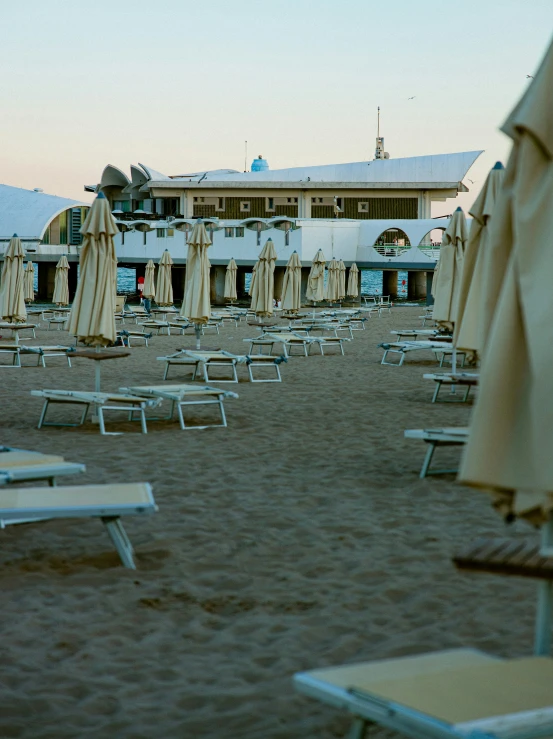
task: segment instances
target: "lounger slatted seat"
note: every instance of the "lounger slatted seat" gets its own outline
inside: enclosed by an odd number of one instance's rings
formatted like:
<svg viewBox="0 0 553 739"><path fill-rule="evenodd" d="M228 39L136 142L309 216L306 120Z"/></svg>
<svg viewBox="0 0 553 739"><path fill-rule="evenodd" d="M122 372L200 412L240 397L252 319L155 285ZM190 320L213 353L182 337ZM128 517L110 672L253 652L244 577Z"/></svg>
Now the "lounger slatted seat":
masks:
<svg viewBox="0 0 553 739"><path fill-rule="evenodd" d="M157 331L158 335L164 332L169 336L171 332L171 327L170 323L166 321L154 320L147 320L137 325L143 326L143 330Z"/></svg>
<svg viewBox="0 0 553 739"><path fill-rule="evenodd" d="M124 393L134 394L144 397L149 397L158 401L165 399L171 401L171 412L165 417L148 420L172 420L176 408L181 429L202 429L220 427L228 427L223 403L226 398L238 398L238 394L210 386L203 386L188 384L179 384L177 385L142 386L119 389ZM186 425L183 414L183 407L199 405L217 405L220 413L221 422L196 426Z"/></svg>
<svg viewBox="0 0 553 739"><path fill-rule="evenodd" d="M454 350L453 348L448 346L449 347L435 348L434 347L433 351L440 367L444 365L446 358L448 358L452 361ZM458 350L457 349L456 354L458 364L460 367L464 367L466 356L465 352Z"/></svg>
<svg viewBox="0 0 553 739"><path fill-rule="evenodd" d="M467 402L471 388L479 385L479 375L468 373L429 373L422 375L424 379L432 380L437 384L434 393L431 403L437 403L439 394L442 385L447 385L451 386L451 392L447 401L442 398L442 402ZM464 394L460 395L456 395L454 391L457 386L462 386L466 388Z"/></svg>
<svg viewBox="0 0 553 739"><path fill-rule="evenodd" d="M460 570L476 572L485 572L493 574L541 579L553 581L553 557L545 557L541 555L539 542L530 540L526 538L487 538L481 537L472 542L453 557L454 564Z"/></svg>
<svg viewBox="0 0 553 739"><path fill-rule="evenodd" d="M400 329L398 330L392 330L390 333L397 336L397 341L401 341L404 339L416 341L418 336L423 336L431 340L439 337L450 342L452 341L451 335L440 333L439 329Z"/></svg>
<svg viewBox="0 0 553 739"><path fill-rule="evenodd" d="M144 331L130 331L126 329L117 332L117 336L121 339L121 344L130 348L131 346L131 341L143 341L147 348L149 339L153 336L153 333L147 333Z"/></svg>
<svg viewBox="0 0 553 739"><path fill-rule="evenodd" d="M57 455L49 455L33 452L18 450L12 451L0 452L0 485L41 480L47 480L50 485L54 486L58 476L70 474L85 473L85 465L65 462L64 458Z"/></svg>
<svg viewBox="0 0 553 739"><path fill-rule="evenodd" d="M0 527L19 522L30 522L56 518L82 518L93 517L100 518L105 525L109 535L125 567L136 569L133 548L122 524L121 517L128 515L146 515L154 513L157 509L150 485L145 483L93 485L44 488L4 488L0 490Z"/></svg>
<svg viewBox="0 0 553 739"><path fill-rule="evenodd" d="M37 328L37 324L24 323L6 322L0 322L0 331L10 331L12 334L13 340L15 344L18 344L20 339L20 333L23 331L30 331L32 338L36 338L36 334L35 329Z"/></svg>
<svg viewBox="0 0 553 739"><path fill-rule="evenodd" d="M318 345L321 355L324 355L324 346L337 346L343 356L344 353L343 342L348 340L341 337L329 336L318 337L302 336L295 332L283 333L277 334L269 333L262 337L270 342L282 344L284 348L286 357L291 356L293 347L297 346L302 348L304 356L308 356L313 345ZM251 342L250 354L253 354L253 346L256 340L244 340Z"/></svg>
<svg viewBox="0 0 553 739"><path fill-rule="evenodd" d="M10 364L0 363L0 367L21 367L20 349L21 349L20 345L13 343L0 343L0 354L6 354L10 356L11 360Z"/></svg>
<svg viewBox="0 0 553 739"><path fill-rule="evenodd" d="M332 706L348 710L355 718L349 738L362 739L369 725L378 725L415 739L535 739L553 734L553 659L542 657L503 660L475 650L462 649L397 659L370 662L297 674L293 679L297 690Z"/></svg>
<svg viewBox="0 0 553 739"><path fill-rule="evenodd" d="M37 355L37 366L41 365L46 368L46 359L53 357L64 357L66 360L69 367L72 367L70 354L71 348L61 345L50 345L42 346L21 346L20 352L20 356L25 355Z"/></svg>
<svg viewBox="0 0 553 739"><path fill-rule="evenodd" d="M452 344L433 340L429 341L413 341L391 342L382 343L377 346L384 348L384 352L381 363L382 365L397 366L402 366L407 352L420 351L443 352L453 348ZM391 362L387 360L389 354L399 355L399 362Z"/></svg>
<svg viewBox="0 0 553 739"><path fill-rule="evenodd" d="M47 390L31 391L31 395L45 400L37 428L39 429L44 426L73 427L84 425L90 406L94 407L97 415L100 434L107 435L104 416L105 411L128 411L130 418L135 412L139 414L142 426L142 433L147 434L145 410L159 404L161 400L155 400L150 397L140 397L136 395L77 391L54 390L46 389ZM46 417L49 407L56 404L67 405L75 405L84 407L79 423L71 423L47 422Z"/></svg>
<svg viewBox="0 0 553 739"><path fill-rule="evenodd" d="M469 429L466 427L459 427L455 428L427 429L418 429L406 430L404 433L405 438L414 439L418 439L424 441L428 447L419 477L422 479L428 475L449 474L457 473L457 469L431 469L430 467L435 451L438 446L463 446L468 440Z"/></svg>

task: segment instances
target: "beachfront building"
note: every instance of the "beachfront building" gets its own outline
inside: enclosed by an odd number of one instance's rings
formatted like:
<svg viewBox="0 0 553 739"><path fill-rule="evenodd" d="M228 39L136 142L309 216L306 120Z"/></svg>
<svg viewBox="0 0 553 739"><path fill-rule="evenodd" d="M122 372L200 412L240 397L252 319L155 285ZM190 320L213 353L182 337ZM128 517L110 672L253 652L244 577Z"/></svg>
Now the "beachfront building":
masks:
<svg viewBox="0 0 553 739"><path fill-rule="evenodd" d="M67 254L69 260L78 261L77 250L82 240L80 229L85 217L89 204L44 193L41 189L29 190L0 184L0 259L14 233L20 237L27 256L38 265L38 295L45 299L50 298L53 292L55 273L55 265L62 254ZM76 285L77 269L69 270L71 290Z"/></svg>
<svg viewBox="0 0 553 739"><path fill-rule="evenodd" d="M263 158L254 159L251 171L243 172L227 169L172 175L165 175L145 165L131 165L130 177L113 165L105 166L99 184L85 187L90 192L104 192L114 210L124 219L143 218L146 214L149 219L180 218L216 218L221 220L254 218L269 219L280 216L296 219L351 219L358 220L431 218L431 202L455 198L459 192L467 192L463 179L481 151L392 159L381 159L343 164L311 166L271 170Z"/></svg>

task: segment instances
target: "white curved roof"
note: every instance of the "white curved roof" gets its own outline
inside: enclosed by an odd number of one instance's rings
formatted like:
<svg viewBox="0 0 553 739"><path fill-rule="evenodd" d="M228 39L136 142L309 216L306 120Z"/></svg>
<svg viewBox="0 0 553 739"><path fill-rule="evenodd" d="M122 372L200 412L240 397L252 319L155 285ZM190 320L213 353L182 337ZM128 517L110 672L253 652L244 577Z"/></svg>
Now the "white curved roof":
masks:
<svg viewBox="0 0 553 739"><path fill-rule="evenodd" d="M460 183L482 151L470 151L457 153L338 164L302 167L241 173L239 172L223 173L219 171L208 172L190 177L192 181L213 182L241 182L245 183L280 182L361 183ZM180 176L171 178L174 183L186 178ZM168 179L163 175L161 181ZM151 186L156 178L152 177Z"/></svg>
<svg viewBox="0 0 553 739"><path fill-rule="evenodd" d="M65 210L74 207L85 206L89 207L89 204L56 196L1 184L0 185L0 238L10 238L15 232L21 239L41 239L47 226L58 215Z"/></svg>

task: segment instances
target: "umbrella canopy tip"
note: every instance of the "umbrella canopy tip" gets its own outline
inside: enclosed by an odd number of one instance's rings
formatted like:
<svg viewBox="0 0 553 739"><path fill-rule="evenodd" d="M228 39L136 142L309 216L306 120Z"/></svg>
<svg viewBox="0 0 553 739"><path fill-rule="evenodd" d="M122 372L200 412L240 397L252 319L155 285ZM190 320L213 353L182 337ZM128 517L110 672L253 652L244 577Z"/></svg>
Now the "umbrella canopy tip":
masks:
<svg viewBox="0 0 553 739"><path fill-rule="evenodd" d="M14 233L12 238L16 238L18 237L17 233Z"/></svg>
<svg viewBox="0 0 553 739"><path fill-rule="evenodd" d="M460 206L458 207L457 207L455 212L463 212L462 208Z"/></svg>
<svg viewBox="0 0 553 739"><path fill-rule="evenodd" d="M499 161L497 161L494 166L493 169L496 170L500 170L504 169L504 165Z"/></svg>
<svg viewBox="0 0 553 739"><path fill-rule="evenodd" d="M106 199L106 197L104 193L103 192L99 192L97 196L97 199Z"/></svg>

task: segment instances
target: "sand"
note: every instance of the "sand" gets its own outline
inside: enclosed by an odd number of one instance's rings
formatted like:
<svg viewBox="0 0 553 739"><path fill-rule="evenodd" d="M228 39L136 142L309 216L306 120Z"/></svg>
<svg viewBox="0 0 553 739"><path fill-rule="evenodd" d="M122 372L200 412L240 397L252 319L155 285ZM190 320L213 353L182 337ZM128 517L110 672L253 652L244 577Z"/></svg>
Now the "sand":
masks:
<svg viewBox="0 0 553 739"><path fill-rule="evenodd" d="M390 329L420 326L420 308L395 308L391 315L371 319L346 347L346 356L292 358L283 368L283 384L250 384L242 367L237 400L227 400L228 429L182 432L175 422L150 423L147 437L138 433L138 425L121 424L125 435L101 437L94 427L36 429L41 403L28 392L40 388L93 389L94 371L89 360L76 360L71 370L54 358L47 368L1 369L1 444L64 454L67 460L86 463L87 475L66 482L150 481L160 510L154 517L127 520L126 527L137 551L137 572L122 568L100 521L65 521L14 527L1 532L0 577L2 621L2 693L0 699L0 737L69 737L282 739L345 736L349 722L345 714L294 693L291 677L298 670L468 645L509 657L531 652L536 586L522 580L458 574L449 560L456 549L475 536L504 533L505 525L491 509L486 495L457 485L453 476L417 479L425 449L420 442L403 440L404 428L467 425L472 404L430 404L433 387L421 374L437 366L410 353L403 368L381 367L379 341L390 340ZM133 347L131 358L102 363L103 388L161 382L163 365L155 359L193 341L192 337L154 337L149 348ZM243 353L243 338L256 332L243 324L225 327L221 337L206 336L203 343ZM66 332L40 331L34 343L71 342ZM455 464L459 450L440 450L440 461ZM377 729L373 737L396 736ZM176 370L173 379L186 378L184 371Z"/></svg>

